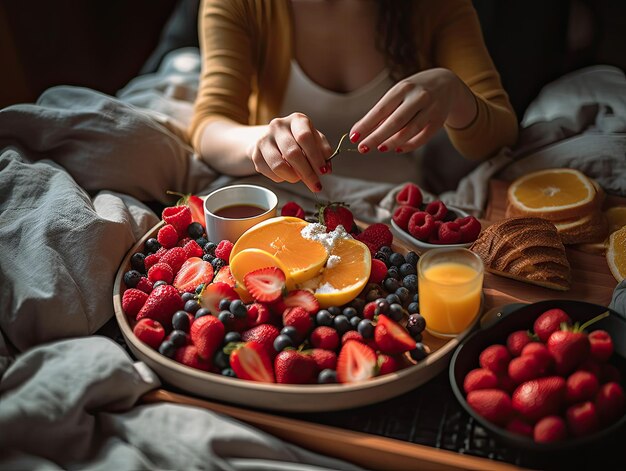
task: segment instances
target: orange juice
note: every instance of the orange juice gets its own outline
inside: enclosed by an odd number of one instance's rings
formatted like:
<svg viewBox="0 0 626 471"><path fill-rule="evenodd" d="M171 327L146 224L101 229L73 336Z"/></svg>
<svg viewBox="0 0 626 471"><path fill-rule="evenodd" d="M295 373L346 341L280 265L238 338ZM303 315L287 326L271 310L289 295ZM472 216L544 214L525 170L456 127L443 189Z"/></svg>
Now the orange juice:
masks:
<svg viewBox="0 0 626 471"><path fill-rule="evenodd" d="M428 331L434 335L447 337L457 335L466 329L472 322L480 311L483 275L484 270L482 264L470 259L476 256L470 252L471 256L465 255L457 257L453 251L445 251L442 255L431 251L420 259L419 274L419 300L420 312L425 319ZM454 249L457 251L466 249Z"/></svg>

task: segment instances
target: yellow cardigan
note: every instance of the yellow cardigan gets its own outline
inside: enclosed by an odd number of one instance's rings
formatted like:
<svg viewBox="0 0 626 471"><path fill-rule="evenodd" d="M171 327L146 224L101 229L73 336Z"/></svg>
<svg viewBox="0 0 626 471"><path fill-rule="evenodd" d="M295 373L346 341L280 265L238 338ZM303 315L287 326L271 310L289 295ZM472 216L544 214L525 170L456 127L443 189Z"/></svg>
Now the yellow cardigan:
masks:
<svg viewBox="0 0 626 471"><path fill-rule="evenodd" d="M194 148L199 151L203 128L212 120L223 119L250 125L267 124L279 112L290 71L290 62L293 56L292 39L292 20L290 0L202 0L199 16L199 31L202 60L202 69L194 113L189 132ZM462 155L470 159L483 159L498 151L501 147L513 145L517 139L518 129L517 119L492 61L484 44L478 19L470 0L414 0L416 4L414 10L414 26L420 69L442 67L452 70L467 84L477 98L478 110L476 118L470 125L462 129L446 128L452 143Z"/></svg>

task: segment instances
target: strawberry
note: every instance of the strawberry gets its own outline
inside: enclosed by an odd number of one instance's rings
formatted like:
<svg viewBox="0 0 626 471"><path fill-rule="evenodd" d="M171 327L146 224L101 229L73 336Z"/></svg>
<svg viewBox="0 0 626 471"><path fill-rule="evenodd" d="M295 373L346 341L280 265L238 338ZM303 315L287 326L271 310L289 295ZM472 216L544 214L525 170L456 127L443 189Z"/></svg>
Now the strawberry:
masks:
<svg viewBox="0 0 626 471"><path fill-rule="evenodd" d="M465 243L474 242L478 237L480 233L481 229L481 223L473 216L468 216L463 218L458 218L454 221L459 224L461 233L461 243Z"/></svg>
<svg viewBox="0 0 626 471"><path fill-rule="evenodd" d="M175 277L173 284L180 292L192 292L201 284L207 284L212 281L214 272L211 263L205 261L200 258L192 257L187 260L182 266Z"/></svg>
<svg viewBox="0 0 626 471"><path fill-rule="evenodd" d="M416 185L412 183L406 183L402 188L396 195L395 200L398 205L406 205L415 207L419 207L422 203L422 194L420 188Z"/></svg>
<svg viewBox="0 0 626 471"><path fill-rule="evenodd" d="M232 242L228 240L221 240L215 249L215 256L229 262L230 255L234 246Z"/></svg>
<svg viewBox="0 0 626 471"><path fill-rule="evenodd" d="M268 307L260 303L254 302L249 305L247 310L248 314L248 325L252 327L270 322L271 315Z"/></svg>
<svg viewBox="0 0 626 471"><path fill-rule="evenodd" d="M424 211L416 211L410 218L408 224L408 232L414 237L419 240L424 241L428 240L433 234L435 230L435 221L431 214Z"/></svg>
<svg viewBox="0 0 626 471"><path fill-rule="evenodd" d="M285 310L282 317L284 326L293 326L297 331L301 339L305 339L313 326L313 322L310 314L302 307L296 306Z"/></svg>
<svg viewBox="0 0 626 471"><path fill-rule="evenodd" d="M512 394L518 386L506 373L502 375L498 375L498 388L503 390L509 394Z"/></svg>
<svg viewBox="0 0 626 471"><path fill-rule="evenodd" d="M373 320L376 313L377 305L376 301L371 301L364 306L363 311L363 318L366 319Z"/></svg>
<svg viewBox="0 0 626 471"><path fill-rule="evenodd" d="M456 244L461 241L462 237L459 224L455 222L443 222L439 228L438 236L439 236L440 243L447 244Z"/></svg>
<svg viewBox="0 0 626 471"><path fill-rule="evenodd" d="M366 345L356 341L349 341L343 345L339 354L337 362L337 378L340 383L347 383L363 381L373 377L376 373L377 361L376 353L373 349Z"/></svg>
<svg viewBox="0 0 626 471"><path fill-rule="evenodd" d="M531 342L522 349L521 356L532 356L536 357L539 361L540 365L541 374L547 373L553 367L554 359L552 355L545 344L538 342Z"/></svg>
<svg viewBox="0 0 626 471"><path fill-rule="evenodd" d="M215 317L211 315L206 315L194 320L190 329L190 336L192 343L196 346L198 355L205 360L211 359L216 350L222 344L225 333L224 325Z"/></svg>
<svg viewBox="0 0 626 471"><path fill-rule="evenodd" d="M293 201L289 201L282 207L281 212L281 216L288 216L303 219L305 218L305 212L303 208L299 205Z"/></svg>
<svg viewBox="0 0 626 471"><path fill-rule="evenodd" d="M560 329L561 323L571 324L571 319L563 310L555 308L546 311L537 318L533 325L534 334L538 336L541 341L545 343L553 332Z"/></svg>
<svg viewBox="0 0 626 471"><path fill-rule="evenodd" d="M165 337L165 331L163 327L159 322L149 318L143 318L136 323L133 329L133 332L138 339L144 343L155 349L157 349Z"/></svg>
<svg viewBox="0 0 626 471"><path fill-rule="evenodd" d="M304 290L291 290L282 300L281 312L283 312L286 308L299 306L303 308L310 314L315 314L320 308L319 302L312 292Z"/></svg>
<svg viewBox="0 0 626 471"><path fill-rule="evenodd" d="M330 350L336 350L339 345L339 338L338 334L336 330L330 327L324 326L319 326L314 329L310 336L310 341L312 346L316 348Z"/></svg>
<svg viewBox="0 0 626 471"><path fill-rule="evenodd" d="M159 262L168 264L172 269L174 275L177 274L181 267L187 259L187 253L185 249L181 247L173 247L165 252L162 256Z"/></svg>
<svg viewBox="0 0 626 471"><path fill-rule="evenodd" d="M160 285L151 292L142 308L137 315L136 321L147 317L158 321L163 325L170 325L172 316L177 310L182 310L184 303L177 289L171 285Z"/></svg>
<svg viewBox="0 0 626 471"><path fill-rule="evenodd" d="M278 328L269 324L263 324L252 327L243 332L241 336L243 341L246 342L253 341L261 345L269 358L274 358L277 352L275 350L273 345L276 338L280 333Z"/></svg>
<svg viewBox="0 0 626 471"><path fill-rule="evenodd" d="M136 286L136 289L138 289L142 291L147 294L150 294L153 288L153 283L146 278L147 277L142 277L139 281Z"/></svg>
<svg viewBox="0 0 626 471"><path fill-rule="evenodd" d="M533 430L532 436L537 443L550 443L562 441L568 437L566 422L560 416L554 415L549 415L537 422Z"/></svg>
<svg viewBox="0 0 626 471"><path fill-rule="evenodd" d="M593 400L599 389L599 383L597 377L587 371L577 371L569 376L566 381L566 402L569 404L573 404L590 400Z"/></svg>
<svg viewBox="0 0 626 471"><path fill-rule="evenodd" d="M600 382L602 378L602 365L599 364L591 359L588 359L581 363L578 368L579 371L586 371L590 373L595 376L598 381Z"/></svg>
<svg viewBox="0 0 626 471"><path fill-rule="evenodd" d="M409 351L414 349L416 345L415 341L404 327L383 314L380 314L377 319L377 323L374 332L374 338L381 352L392 355Z"/></svg>
<svg viewBox="0 0 626 471"><path fill-rule="evenodd" d="M214 315L216 316L220 313L219 304L222 299L231 299L229 300L239 299L239 296L233 288L225 283L220 283L214 282L205 286L200 295L199 300L201 307L206 308Z"/></svg>
<svg viewBox="0 0 626 471"><path fill-rule="evenodd" d="M382 353L377 355L378 375L380 376L398 371L400 369L400 365L398 361L394 356L387 355Z"/></svg>
<svg viewBox="0 0 626 471"><path fill-rule="evenodd" d="M330 369L335 370L337 363L337 356L335 352L325 349L315 348L310 350L310 354L311 358L315 361L318 371L325 369Z"/></svg>
<svg viewBox="0 0 626 471"><path fill-rule="evenodd" d="M338 225L342 225L347 232L351 231L354 224L354 217L352 213L348 208L348 205L341 203L330 203L327 205L323 205L319 207L319 214L318 218L320 223L326 226L326 231L329 232L335 230Z"/></svg>
<svg viewBox="0 0 626 471"><path fill-rule="evenodd" d="M508 368L508 375L517 385L527 381L540 377L543 373L539 359L533 355L527 355L511 359Z"/></svg>
<svg viewBox="0 0 626 471"><path fill-rule="evenodd" d="M376 223L369 226L361 233L356 236L356 239L362 242L370 242L375 248L377 252L382 246L391 246L393 241L393 236L388 226L382 223Z"/></svg>
<svg viewBox="0 0 626 471"><path fill-rule="evenodd" d="M599 429L599 421L595 406L593 402L588 401L583 403L573 405L568 408L565 415L570 432L577 437L588 435L595 432Z"/></svg>
<svg viewBox="0 0 626 471"><path fill-rule="evenodd" d="M157 235L157 239L161 246L167 249L170 248L175 247L178 241L178 233L173 225L169 224L165 224L158 232Z"/></svg>
<svg viewBox="0 0 626 471"><path fill-rule="evenodd" d="M433 216L434 219L442 222L447 214L448 210L445 204L441 201L437 200L429 203L426 207L425 211Z"/></svg>
<svg viewBox="0 0 626 471"><path fill-rule="evenodd" d="M477 368L472 370L465 376L463 384L464 391L467 393L477 390L486 389L498 389L498 377L492 371L481 368Z"/></svg>
<svg viewBox="0 0 626 471"><path fill-rule="evenodd" d="M148 298L148 294L138 289L135 288L125 289L122 299L122 305L123 309L127 316L131 317L134 319L145 303Z"/></svg>
<svg viewBox="0 0 626 471"><path fill-rule="evenodd" d="M158 262L151 267L148 271L148 278L150 282L154 283L158 281L164 281L170 285L174 277L172 269L168 264L162 262Z"/></svg>
<svg viewBox="0 0 626 471"><path fill-rule="evenodd" d="M226 265L219 269L219 271L214 276L213 282L219 282L224 283L234 288L237 283L233 276L231 271L230 266Z"/></svg>
<svg viewBox="0 0 626 471"><path fill-rule="evenodd" d="M518 330L508 335L506 343L507 348L512 357L520 356L522 351L525 346L533 341L533 337L531 333L525 330Z"/></svg>
<svg viewBox="0 0 626 471"><path fill-rule="evenodd" d="M195 195L191 194L184 194L176 192L168 191L165 193L180 196L180 198L176 204L177 206L186 205L190 209L192 220L192 222L196 222L202 225L206 230L206 224L204 210L204 203L203 199Z"/></svg>
<svg viewBox="0 0 626 471"><path fill-rule="evenodd" d="M402 229L408 231L409 225L409 221L413 214L419 211L419 208L405 205L402 205L397 207L394 211L392 216L392 220Z"/></svg>
<svg viewBox="0 0 626 471"><path fill-rule="evenodd" d="M507 373L508 369L508 365L511 359L509 352L503 345L496 344L488 347L479 355L479 363L481 367L492 371L497 375Z"/></svg>
<svg viewBox="0 0 626 471"><path fill-rule="evenodd" d="M604 425L610 424L621 418L625 411L626 401L622 387L617 382L609 382L601 386L595 398L595 406L600 422Z"/></svg>
<svg viewBox="0 0 626 471"><path fill-rule="evenodd" d="M263 382L274 383L275 381L272 363L263 346L255 341L250 341L239 345L233 350L230 356L230 364L235 373L237 378Z"/></svg>
<svg viewBox="0 0 626 471"><path fill-rule="evenodd" d="M342 335L340 342L342 346L350 340L354 340L363 343L365 343L363 338L361 334L354 330L349 330Z"/></svg>
<svg viewBox="0 0 626 471"><path fill-rule="evenodd" d="M179 238L185 237L187 233L187 229L192 220L191 210L188 206L178 205L179 206L166 207L162 212L162 218L166 224L170 224L175 228Z"/></svg>
<svg viewBox="0 0 626 471"><path fill-rule="evenodd" d="M507 393L498 389L482 389L469 392L467 396L467 402L477 413L491 422L500 425L505 425L509 420L513 414L513 410L511 400Z"/></svg>
<svg viewBox="0 0 626 471"><path fill-rule="evenodd" d="M372 257L371 264L371 269L369 278L368 283L380 284L386 278L388 271L386 264L381 260Z"/></svg>
<svg viewBox="0 0 626 471"><path fill-rule="evenodd" d="M611 357L614 348L612 340L609 334L604 330L595 330L589 334L590 349L591 357L599 362L605 362Z"/></svg>
<svg viewBox="0 0 626 471"><path fill-rule="evenodd" d="M507 431L531 438L533 437L533 427L529 424L518 418L513 418L506 426Z"/></svg>
<svg viewBox="0 0 626 471"><path fill-rule="evenodd" d="M190 240L183 245L183 249L185 250L187 258L196 257L201 258L204 254L203 248L194 240Z"/></svg>
<svg viewBox="0 0 626 471"><path fill-rule="evenodd" d="M549 415L553 415L558 413L564 403L566 388L565 380L559 376L552 376L535 379L525 382L516 388L512 397L512 404L514 409L526 419L535 422L540 419Z"/></svg>
<svg viewBox="0 0 626 471"><path fill-rule="evenodd" d="M244 277L244 284L247 290L254 299L259 302L268 303L274 302L282 295L285 288L285 274L278 267L266 267L247 273Z"/></svg>
<svg viewBox="0 0 626 471"><path fill-rule="evenodd" d="M316 382L317 366L316 362L311 356L292 349L280 351L274 361L274 367L277 383L288 384L308 384Z"/></svg>
<svg viewBox="0 0 626 471"><path fill-rule="evenodd" d="M204 359L199 356L197 347L194 345L187 345L182 347L177 350L174 359L178 362L190 367L205 371L211 370L212 364L210 359Z"/></svg>

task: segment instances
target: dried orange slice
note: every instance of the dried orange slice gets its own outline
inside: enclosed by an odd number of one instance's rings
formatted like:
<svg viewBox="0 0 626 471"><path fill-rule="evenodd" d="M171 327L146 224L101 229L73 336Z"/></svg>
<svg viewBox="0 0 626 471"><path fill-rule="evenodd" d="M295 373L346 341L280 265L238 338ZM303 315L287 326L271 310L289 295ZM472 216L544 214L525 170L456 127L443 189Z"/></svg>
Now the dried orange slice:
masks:
<svg viewBox="0 0 626 471"><path fill-rule="evenodd" d="M249 229L238 239L233 248L230 257L232 274L238 282L242 281L235 272L240 268L232 266L236 256L241 252L248 249L258 249L267 253L279 261L287 278L296 283L301 283L318 275L324 266L328 255L326 248L320 242L304 238L301 232L309 223L301 219L292 217L278 217L269 219L258 224Z"/></svg>
<svg viewBox="0 0 626 471"><path fill-rule="evenodd" d="M555 221L573 218L589 212L595 205L600 195L592 181L578 170L564 168L549 169L531 173L519 178L512 183L508 191L508 197L510 208L506 211L512 215L522 215L540 217Z"/></svg>
<svg viewBox="0 0 626 471"><path fill-rule="evenodd" d="M626 226L612 233L609 239L608 250L607 248L606 256L609 267L613 275L619 283L626 278Z"/></svg>

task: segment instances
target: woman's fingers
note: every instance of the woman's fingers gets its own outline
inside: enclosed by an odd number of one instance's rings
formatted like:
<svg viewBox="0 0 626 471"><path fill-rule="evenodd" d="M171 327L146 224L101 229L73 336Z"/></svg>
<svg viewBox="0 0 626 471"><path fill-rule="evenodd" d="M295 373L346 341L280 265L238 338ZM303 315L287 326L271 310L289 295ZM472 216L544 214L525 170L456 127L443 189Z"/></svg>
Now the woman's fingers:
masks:
<svg viewBox="0 0 626 471"><path fill-rule="evenodd" d="M281 152L274 139L270 137L266 137L260 143L253 152L252 158L256 171L266 176L276 182L285 181L292 183L298 182L300 178L294 170L283 158Z"/></svg>
<svg viewBox="0 0 626 471"><path fill-rule="evenodd" d="M437 111L435 105L431 105L420 111L397 132L385 140L379 145L379 149L384 151L388 149L393 151L400 152L410 150L412 139L416 138L428 125L437 121Z"/></svg>
<svg viewBox="0 0 626 471"><path fill-rule="evenodd" d="M305 184L311 191L316 192L321 188L319 178L313 169L306 154L289 130L285 129L281 129L276 134L276 142L282 156L282 158Z"/></svg>
<svg viewBox="0 0 626 471"><path fill-rule="evenodd" d="M429 122L418 134L404 143L399 146L398 151L403 153L417 149L422 146L431 139L434 134L442 127L443 123Z"/></svg>

